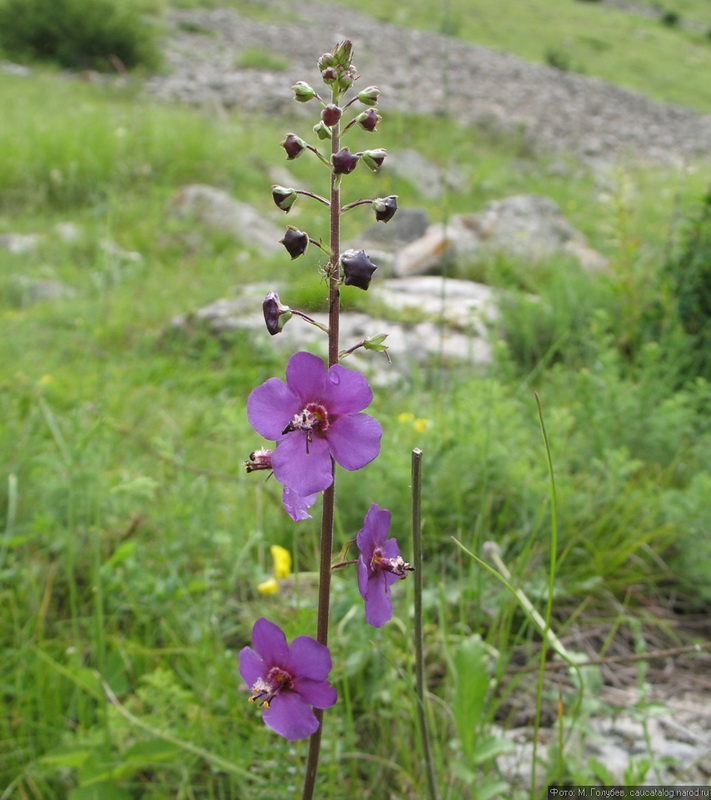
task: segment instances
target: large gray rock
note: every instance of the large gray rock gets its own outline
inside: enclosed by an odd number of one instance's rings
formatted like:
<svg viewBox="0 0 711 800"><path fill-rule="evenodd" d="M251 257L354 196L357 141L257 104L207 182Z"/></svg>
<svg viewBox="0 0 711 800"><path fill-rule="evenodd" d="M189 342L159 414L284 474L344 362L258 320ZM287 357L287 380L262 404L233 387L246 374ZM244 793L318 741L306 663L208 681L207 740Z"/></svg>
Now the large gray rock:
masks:
<svg viewBox="0 0 711 800"><path fill-rule="evenodd" d="M170 200L169 210L173 215L194 220L210 231L226 233L266 254L277 253L280 249L279 241L283 236L283 228L278 227L250 205L236 200L225 191L208 185L192 184L181 188Z"/></svg>
<svg viewBox="0 0 711 800"><path fill-rule="evenodd" d="M575 259L585 270L594 271L604 269L607 263L604 257L588 246L583 235L569 223L552 199L536 195L518 195L490 203L479 213L454 215L449 221L430 226L424 236L403 248L394 258L391 266L393 274L399 277L436 273L453 264L477 264L498 256L519 260L539 262L554 255L565 254Z"/></svg>
<svg viewBox="0 0 711 800"><path fill-rule="evenodd" d="M495 289L468 281L449 280L433 275L403 280L391 279L372 285L369 294L373 300L373 312L343 312L340 322L341 347L346 350L369 336L387 332L392 364L382 355L358 349L345 361L370 375L377 384L389 383L426 365L442 364L484 368L491 363L492 351L488 332L498 319L497 301L501 293ZM193 312L175 317L170 326L189 333L199 327L218 336L239 329L254 331L254 337L287 353L305 347L327 355L327 338L322 330L294 316L281 334L269 337L260 307L268 290L276 288L270 284L251 284L239 288L236 297L220 299ZM321 324L328 326L327 314L314 313L311 317ZM288 303L288 295L281 298Z"/></svg>

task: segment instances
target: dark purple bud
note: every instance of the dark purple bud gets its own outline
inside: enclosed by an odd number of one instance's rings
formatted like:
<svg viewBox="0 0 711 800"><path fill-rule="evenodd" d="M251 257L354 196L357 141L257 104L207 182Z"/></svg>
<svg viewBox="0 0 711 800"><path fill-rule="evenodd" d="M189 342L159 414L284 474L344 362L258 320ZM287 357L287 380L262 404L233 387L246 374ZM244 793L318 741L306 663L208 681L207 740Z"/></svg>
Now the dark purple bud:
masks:
<svg viewBox="0 0 711 800"><path fill-rule="evenodd" d="M340 260L343 269L344 279L344 284L355 286L364 290L368 289L373 274L377 267L370 260L367 254L364 250L348 250L341 255Z"/></svg>
<svg viewBox="0 0 711 800"><path fill-rule="evenodd" d="M369 132L375 131L377 124L381 121L382 117L377 114L377 110L375 108L371 108L360 113L356 118L357 121L363 129Z"/></svg>
<svg viewBox="0 0 711 800"><path fill-rule="evenodd" d="M331 127L335 126L340 120L342 113L342 109L338 106L334 104L328 104L323 109L321 115L322 120L326 126Z"/></svg>
<svg viewBox="0 0 711 800"><path fill-rule="evenodd" d="M286 138L281 144L281 145L285 150L288 160L293 160L299 157L306 149L306 143L299 137L292 133L289 133Z"/></svg>
<svg viewBox="0 0 711 800"><path fill-rule="evenodd" d="M383 163L386 156L386 150L381 148L373 150L368 150L361 153L361 157L368 168L375 172L379 171Z"/></svg>
<svg viewBox="0 0 711 800"><path fill-rule="evenodd" d="M345 147L340 149L336 154L332 155L331 160L335 174L349 174L354 170L358 162L359 156L350 152L349 148Z"/></svg>
<svg viewBox="0 0 711 800"><path fill-rule="evenodd" d="M361 91L358 95L358 100L365 105L370 106L376 106L378 98L380 94L380 88L377 86L369 86Z"/></svg>
<svg viewBox="0 0 711 800"><path fill-rule="evenodd" d="M266 326L271 336L280 333L286 323L292 317L292 312L290 308L281 303L278 295L271 290L266 296L263 305L263 310Z"/></svg>
<svg viewBox="0 0 711 800"><path fill-rule="evenodd" d="M276 206L286 213L290 210L297 198L297 193L295 189L276 185L272 185L272 196Z"/></svg>
<svg viewBox="0 0 711 800"><path fill-rule="evenodd" d="M295 95L295 99L299 102L307 102L314 98L316 93L312 87L307 83L303 81L297 81L291 88Z"/></svg>
<svg viewBox="0 0 711 800"><path fill-rule="evenodd" d="M376 198L372 203L375 213L376 221L380 221L386 223L395 216L398 206L397 204L398 196L393 195L383 198Z"/></svg>
<svg viewBox="0 0 711 800"><path fill-rule="evenodd" d="M309 243L309 236L304 232L299 230L292 226L289 226L285 234L284 238L280 241L285 247L291 256L293 260L305 253Z"/></svg>

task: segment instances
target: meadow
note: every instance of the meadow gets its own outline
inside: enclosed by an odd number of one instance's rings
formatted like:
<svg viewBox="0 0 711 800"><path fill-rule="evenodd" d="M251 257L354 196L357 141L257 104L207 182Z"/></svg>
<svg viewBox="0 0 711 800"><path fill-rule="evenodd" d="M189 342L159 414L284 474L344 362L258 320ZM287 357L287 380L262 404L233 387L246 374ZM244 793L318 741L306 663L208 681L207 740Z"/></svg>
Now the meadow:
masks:
<svg viewBox="0 0 711 800"><path fill-rule="evenodd" d="M314 627L314 576L318 563L318 518L295 525L285 516L275 484L244 474L243 461L260 442L247 423L245 405L251 388L285 369L268 336L171 333L169 320L257 279L288 282L305 309L323 304L315 254L297 268L285 254L264 259L245 241L207 231L171 214L171 199L182 185L197 182L219 186L283 224L272 204L267 167L284 159L278 143L299 121L234 112L222 114L149 102L136 78L94 83L35 66L29 75L0 74L0 233L38 234L35 246L22 253L0 248L1 405L0 542L0 676L4 712L0 718L0 800L288 800L299 797L307 744L279 740L259 720L237 673L237 656L258 616L279 618L289 638ZM434 202L391 173L378 179L378 194L398 194L401 208L426 208L434 221L514 193L547 194L610 262L609 273L590 275L554 260L544 265L498 262L485 279L511 292L495 342L495 363L484 375L443 363L376 394L371 410L385 428L381 456L360 473L339 472L338 540L353 538L371 501L388 504L402 550L409 553L410 450L424 451L425 645L433 744L441 796L453 799L538 796L536 788L508 784L495 759L510 746L501 731L521 724L554 726L558 734L537 750L538 781L608 782L604 766L566 744L584 740L586 715L614 711L602 695L600 667L586 667L583 694L574 674L536 683L542 638L521 602L455 542L482 558L484 542L495 541L514 585L543 613L552 595L552 628L569 649L599 656L685 646L701 639L687 623L709 613L709 494L711 490L711 374L703 332L690 332L679 303L690 262L708 264L708 231L697 224L710 204L708 163L689 163L682 169L626 163L601 176L578 163L561 172L528 151L522 138L448 126L446 155L426 119L389 114L377 146L416 149L436 164L474 161L476 178L469 191ZM366 629L355 579L338 574L334 577L331 645L339 702L327 712L318 798L420 798L426 793L412 682L412 586L398 586L394 623L380 630ZM644 72L610 61L611 76L654 97L684 102L690 77ZM273 595L256 588L272 574L271 544L290 550L294 572ZM628 766L630 782L654 778L661 767L651 753ZM635 676L640 717L652 713L645 670ZM554 495L534 392L540 397L555 477ZM292 168L299 180L315 180L319 168L301 159ZM695 58L686 32L658 29ZM323 225L323 213L304 207L298 225ZM699 82L690 106L709 111L711 103ZM368 177L356 174L348 192L368 195ZM346 235L354 236L368 224L349 214ZM616 13L593 4L570 3L589 14ZM480 42L507 48L482 24ZM645 41L645 58L658 61L654 36ZM589 18L589 36L613 36ZM367 302L345 288L345 305Z"/></svg>

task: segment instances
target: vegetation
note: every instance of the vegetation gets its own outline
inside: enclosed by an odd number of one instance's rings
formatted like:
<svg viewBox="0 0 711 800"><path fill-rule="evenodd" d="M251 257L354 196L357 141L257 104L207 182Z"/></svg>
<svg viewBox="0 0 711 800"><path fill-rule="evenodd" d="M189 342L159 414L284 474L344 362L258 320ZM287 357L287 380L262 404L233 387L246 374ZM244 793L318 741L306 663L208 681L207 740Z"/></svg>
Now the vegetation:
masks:
<svg viewBox="0 0 711 800"><path fill-rule="evenodd" d="M155 30L131 3L117 3L112 0L4 0L0 5L0 46L13 58L49 61L70 69L96 69L102 71L122 71L138 66L154 70L160 62Z"/></svg>
<svg viewBox="0 0 711 800"><path fill-rule="evenodd" d="M284 514L274 485L243 476L241 462L257 444L244 416L249 389L284 368L266 336L168 333L169 320L256 279L282 281L307 305L316 293L286 257L264 258L249 246L175 215L171 201L180 186L196 181L218 185L273 217L267 169L294 120L214 114L147 103L131 85L98 87L37 71L29 76L0 75L0 233L39 234L37 247L21 254L0 247L1 388L0 561L0 672L5 713L0 719L0 797L81 800L160 800L169 798L291 800L297 793L307 748L276 741L246 705L235 665L256 616L279 616L290 639L312 621L318 530L310 521L295 526ZM547 194L610 260L610 273L590 277L565 262L492 264L484 279L509 290L492 371L484 376L442 365L377 395L372 410L387 431L377 466L341 474L340 538L356 533L366 506L386 488L401 548L407 549L409 450L423 447L428 684L436 698L433 742L442 790L462 800L529 793L504 783L495 760L508 746L500 730L534 718L536 679L514 670L537 661L541 639L516 599L452 541L481 557L485 541L495 541L516 586L543 612L551 556L556 566L553 629L572 650L585 630L590 651L603 655L620 638L640 653L658 641L684 645L683 615L672 630L671 614L708 610L708 519L711 383L698 335L709 330L703 290L708 281L708 172L621 167L600 190L599 178L577 166L564 174L532 159L522 141L449 125L438 141L430 121L389 114L378 144L415 148L435 163L476 161L476 181L442 208L393 175L378 176L378 193L400 195L400 207L426 207L435 221L517 191ZM332 647L340 702L328 712L320 797L420 798L425 784L415 738L407 591L397 596L394 624L374 634L353 620L363 612L352 575L335 575ZM565 677L539 694L542 718L554 724L560 691L568 734L584 738L584 715L604 707L596 667L586 667L586 690L580 703L575 681ZM562 739L540 749L539 780L603 781L603 767L565 748ZM268 549L276 543L292 552L295 573L271 596L255 587L273 572ZM533 391L541 398L558 489L557 546L551 553L552 494ZM326 218L304 204L290 215L316 231ZM320 167L302 158L289 167L306 184ZM358 198L371 191L372 177L354 174L348 190ZM355 211L345 217L348 238L370 223ZM640 670L639 716L649 714ZM42 291L49 281L64 290L52 300ZM631 763L629 775L641 781L645 764Z"/></svg>

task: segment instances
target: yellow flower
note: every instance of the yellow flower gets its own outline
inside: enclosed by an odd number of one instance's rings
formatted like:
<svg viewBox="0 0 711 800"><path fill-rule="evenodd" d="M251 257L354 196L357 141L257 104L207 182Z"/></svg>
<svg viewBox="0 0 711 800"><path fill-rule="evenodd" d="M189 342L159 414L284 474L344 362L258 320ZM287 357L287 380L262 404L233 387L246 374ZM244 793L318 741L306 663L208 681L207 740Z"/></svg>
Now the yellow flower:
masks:
<svg viewBox="0 0 711 800"><path fill-rule="evenodd" d="M272 577L263 582L257 585L257 589L260 593L265 594L272 594L278 591L278 583L276 579Z"/></svg>
<svg viewBox="0 0 711 800"><path fill-rule="evenodd" d="M270 549L274 562L274 574L277 579L282 579L286 578L291 574L292 560L289 551L282 547L277 545L272 545Z"/></svg>
<svg viewBox="0 0 711 800"><path fill-rule="evenodd" d="M421 433L425 431L430 425L430 420L425 418L419 418L414 420L413 425L416 430Z"/></svg>
<svg viewBox="0 0 711 800"><path fill-rule="evenodd" d="M412 422L415 418L413 413L407 412L401 412L398 417L399 422L403 423Z"/></svg>

